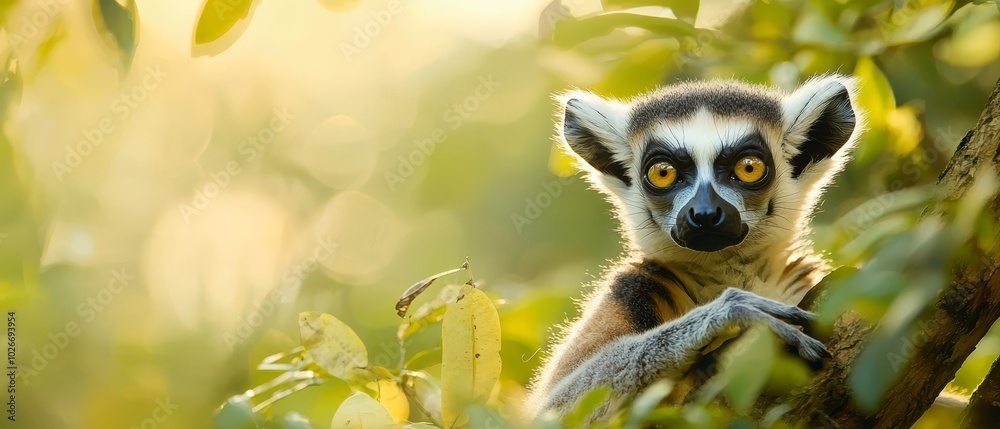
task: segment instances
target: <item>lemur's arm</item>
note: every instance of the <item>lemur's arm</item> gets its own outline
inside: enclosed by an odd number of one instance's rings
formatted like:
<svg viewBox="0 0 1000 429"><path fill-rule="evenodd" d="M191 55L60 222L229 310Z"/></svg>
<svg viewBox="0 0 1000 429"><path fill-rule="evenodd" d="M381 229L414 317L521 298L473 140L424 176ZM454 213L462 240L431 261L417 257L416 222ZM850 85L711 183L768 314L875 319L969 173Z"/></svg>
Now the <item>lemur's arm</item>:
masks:
<svg viewBox="0 0 1000 429"><path fill-rule="evenodd" d="M685 373L695 361L700 351L721 334L733 327L745 328L756 323L767 323L776 334L798 350L802 357L811 361L818 361L829 355L823 344L788 324L804 325L812 318L811 314L803 310L738 289L729 289L717 299L644 332L621 336L606 344L577 366L568 375L556 377L557 382L550 386L541 386L544 390L538 399L541 411L554 410L559 413L566 412L580 396L599 386L606 386L612 389L616 398L631 399L647 386L660 378L677 378ZM609 299L607 305L617 303L616 299ZM566 344L571 349L564 352L572 352L573 344Z"/></svg>

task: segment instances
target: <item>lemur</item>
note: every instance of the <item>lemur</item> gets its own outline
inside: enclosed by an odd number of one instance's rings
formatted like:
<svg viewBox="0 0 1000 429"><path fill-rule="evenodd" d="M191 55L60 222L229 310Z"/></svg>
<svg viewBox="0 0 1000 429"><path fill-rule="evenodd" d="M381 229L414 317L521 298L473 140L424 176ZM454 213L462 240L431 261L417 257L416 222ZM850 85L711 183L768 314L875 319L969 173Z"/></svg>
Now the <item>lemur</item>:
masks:
<svg viewBox="0 0 1000 429"><path fill-rule="evenodd" d="M842 168L861 132L861 113L854 104L855 79L837 74L811 79L789 95L766 87L731 81L690 82L668 86L629 101L607 99L588 92L573 91L559 97L561 108L557 120L559 141L574 157L590 184L605 195L615 208L630 255L609 271L584 301L580 317L567 327L535 377L527 405L534 412L567 412L582 395L601 385L610 388L615 397L628 401L658 379L683 380L703 349L724 333L762 322L806 360L815 363L831 356L823 344L798 329L815 317L795 305L828 271L827 263L806 238L808 222L824 188ZM607 402L597 414L609 412Z"/></svg>

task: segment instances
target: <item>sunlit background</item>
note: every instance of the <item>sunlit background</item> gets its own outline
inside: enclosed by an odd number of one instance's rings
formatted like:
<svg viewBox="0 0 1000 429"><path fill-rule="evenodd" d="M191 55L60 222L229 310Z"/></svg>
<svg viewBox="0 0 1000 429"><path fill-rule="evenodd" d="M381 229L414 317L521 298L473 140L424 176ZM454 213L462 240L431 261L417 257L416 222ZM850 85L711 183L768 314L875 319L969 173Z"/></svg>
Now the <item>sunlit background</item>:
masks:
<svg viewBox="0 0 1000 429"><path fill-rule="evenodd" d="M875 224L886 233L907 228L906 223L878 223L873 220L899 207L918 206L962 136L971 128L1000 73L1000 16L993 2L784 0L754 2L702 1L694 25L680 28L555 31L562 22L602 11L600 1L341 0L260 0L236 27L213 43L195 44L195 28L205 4L200 0L138 0L131 6L138 16L133 58L111 25L100 23L98 2L74 0L21 0L0 7L5 27L0 59L7 58L0 160L0 289L4 311L17 311L19 382L17 428L129 428L166 414L156 428L212 427L212 416L225 399L260 383L252 368L265 356L298 345L297 313L308 310L330 313L352 326L368 346L371 361L397 362L395 301L413 281L458 266L469 256L473 275L498 302L503 332L501 396L520 398L554 325L575 314L573 299L623 251L608 205L582 182L553 147L553 93L576 86L623 99L671 82L708 77L737 78L790 89L808 77L826 72L857 73L864 85L860 103L868 110L871 130L816 218L815 239L838 264L860 264L865 257L854 239ZM333 382L305 390L273 407L276 417L293 410L323 429L350 389ZM953 384L971 391L1000 351L1000 336L985 339ZM431 366L440 361L439 338L428 332L407 345ZM635 12L667 19L679 14L653 6ZM465 282L462 272L445 280Z"/></svg>

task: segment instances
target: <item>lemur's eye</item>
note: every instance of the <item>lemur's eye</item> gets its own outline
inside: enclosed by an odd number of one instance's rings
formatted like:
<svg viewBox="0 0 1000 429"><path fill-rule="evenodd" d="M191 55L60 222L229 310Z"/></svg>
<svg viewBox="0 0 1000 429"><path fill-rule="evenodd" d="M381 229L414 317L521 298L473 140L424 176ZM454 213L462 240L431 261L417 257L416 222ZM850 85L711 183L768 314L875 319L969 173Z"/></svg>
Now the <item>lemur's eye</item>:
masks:
<svg viewBox="0 0 1000 429"><path fill-rule="evenodd" d="M755 156L745 156L738 160L734 167L734 171L736 178L745 183L754 183L760 181L765 175L767 168L764 162L759 158Z"/></svg>
<svg viewBox="0 0 1000 429"><path fill-rule="evenodd" d="M650 167L647 173L648 182L653 186L657 188L665 188L674 183L677 177L677 170L669 162L657 162Z"/></svg>

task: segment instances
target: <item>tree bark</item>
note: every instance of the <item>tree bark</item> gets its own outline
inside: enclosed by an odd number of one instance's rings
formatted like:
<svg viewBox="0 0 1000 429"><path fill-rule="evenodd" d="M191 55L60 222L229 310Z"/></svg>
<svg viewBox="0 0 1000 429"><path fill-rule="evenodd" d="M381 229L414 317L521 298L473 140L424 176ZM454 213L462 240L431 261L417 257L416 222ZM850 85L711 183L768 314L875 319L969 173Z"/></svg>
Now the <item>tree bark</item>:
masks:
<svg viewBox="0 0 1000 429"><path fill-rule="evenodd" d="M993 428L1000 424L1000 358L992 366L988 374L972 396L961 424L961 429L982 429Z"/></svg>
<svg viewBox="0 0 1000 429"><path fill-rule="evenodd" d="M896 381L884 395L876 410L869 414L863 413L852 400L847 378L874 329L854 314L846 314L837 321L827 344L833 356L808 385L783 398L763 398L754 409L760 416L778 404L789 404L792 408L785 416L786 421L804 421L808 427L853 428L909 428L926 411L1000 315L1000 276L997 268L1000 258L995 248L978 261L955 267L953 280L929 309L924 330L919 334L923 341L914 347L909 359L899 370ZM954 201L964 195L979 174L1000 176L1000 82L998 82L975 128L965 136L938 180L941 201ZM1000 393L1000 371L994 366L989 378L990 384L979 387L977 403L990 405L994 414ZM800 304L805 308L813 308L825 292L825 280ZM1000 205L995 195L987 209L1000 220ZM997 420L991 420L993 426L1000 424Z"/></svg>

